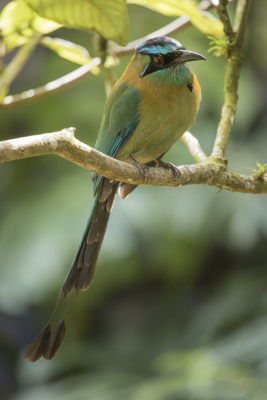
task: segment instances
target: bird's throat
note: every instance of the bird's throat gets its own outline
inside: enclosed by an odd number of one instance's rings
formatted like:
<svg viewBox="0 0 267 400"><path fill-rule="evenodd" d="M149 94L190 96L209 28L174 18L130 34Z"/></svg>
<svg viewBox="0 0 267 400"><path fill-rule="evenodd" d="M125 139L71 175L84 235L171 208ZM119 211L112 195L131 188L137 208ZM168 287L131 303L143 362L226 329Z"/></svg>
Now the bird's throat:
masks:
<svg viewBox="0 0 267 400"><path fill-rule="evenodd" d="M158 71L147 77L150 78L152 84L162 84L168 86L174 87L175 86L181 86L188 85L192 84L193 78L192 74L189 68L186 63L185 63L160 71Z"/></svg>

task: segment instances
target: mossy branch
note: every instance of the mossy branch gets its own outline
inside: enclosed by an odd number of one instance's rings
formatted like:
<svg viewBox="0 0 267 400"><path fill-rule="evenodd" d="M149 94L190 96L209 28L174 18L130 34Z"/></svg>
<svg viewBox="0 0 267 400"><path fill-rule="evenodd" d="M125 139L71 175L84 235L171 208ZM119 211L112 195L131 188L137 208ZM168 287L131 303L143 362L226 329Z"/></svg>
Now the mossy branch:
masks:
<svg viewBox="0 0 267 400"><path fill-rule="evenodd" d="M205 184L219 188L242 193L251 193L258 194L267 193L267 178L261 179L254 176L246 176L237 174L227 171L225 165L220 164L210 161L192 165L180 166L181 177L178 180L174 178L173 173L163 168L150 168L145 180L139 171L135 166L119 161L99 152L78 140L74 136L75 128L62 129L62 131L37 135L4 141L0 142L0 162L5 162L43 155L52 154L62 157L80 166L110 179L140 185L169 186L177 186L197 184ZM197 143L195 138L191 139L190 135L186 134L185 141L197 160L205 159L205 155Z"/></svg>
<svg viewBox="0 0 267 400"><path fill-rule="evenodd" d="M220 0L218 5L217 8L218 13L222 22L224 26L224 32L227 37L230 38L234 36L234 33L232 27L227 9L228 0Z"/></svg>
<svg viewBox="0 0 267 400"><path fill-rule="evenodd" d="M243 0L238 2L237 7L234 31L232 29L226 8L227 0L220 0L218 8L220 18L224 25L224 29L228 39L226 70L224 86L224 103L222 108L221 117L218 127L212 154L212 158L224 158L230 134L235 118L237 108L238 96L238 83L244 55L244 34L251 0Z"/></svg>

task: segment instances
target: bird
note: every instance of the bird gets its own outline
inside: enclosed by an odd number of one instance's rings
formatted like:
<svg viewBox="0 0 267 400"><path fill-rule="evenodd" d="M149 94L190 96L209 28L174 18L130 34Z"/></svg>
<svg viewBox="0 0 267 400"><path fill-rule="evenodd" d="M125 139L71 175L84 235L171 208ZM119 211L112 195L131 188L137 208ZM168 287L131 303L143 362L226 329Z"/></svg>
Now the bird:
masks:
<svg viewBox="0 0 267 400"><path fill-rule="evenodd" d="M206 59L200 54L187 50L178 40L165 36L148 39L136 46L134 54L124 72L109 94L105 106L102 120L94 149L118 160L135 165L144 178L151 165L166 168L172 171L177 180L180 175L179 168L170 163L165 162L161 159L171 147L194 123L199 107L201 99L201 89L195 74L188 67L188 62ZM137 185L114 181L100 175L92 173L95 200L80 244L62 288L59 297L65 299L74 290L77 294L88 289L93 279L98 257L117 192L123 200L135 189ZM65 336L65 318L63 318L53 331L50 322L28 347L24 355L27 360L33 362L42 357L48 360L54 357Z"/></svg>

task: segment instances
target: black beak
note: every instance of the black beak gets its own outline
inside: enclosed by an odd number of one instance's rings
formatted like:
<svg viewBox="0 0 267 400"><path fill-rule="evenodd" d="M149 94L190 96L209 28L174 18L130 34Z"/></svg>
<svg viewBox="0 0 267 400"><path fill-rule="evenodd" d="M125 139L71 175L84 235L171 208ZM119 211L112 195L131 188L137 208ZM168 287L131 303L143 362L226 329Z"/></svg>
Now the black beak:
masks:
<svg viewBox="0 0 267 400"><path fill-rule="evenodd" d="M177 59L175 60L177 64L179 64L191 61L202 60L206 60L206 58L200 54L187 50L179 50Z"/></svg>

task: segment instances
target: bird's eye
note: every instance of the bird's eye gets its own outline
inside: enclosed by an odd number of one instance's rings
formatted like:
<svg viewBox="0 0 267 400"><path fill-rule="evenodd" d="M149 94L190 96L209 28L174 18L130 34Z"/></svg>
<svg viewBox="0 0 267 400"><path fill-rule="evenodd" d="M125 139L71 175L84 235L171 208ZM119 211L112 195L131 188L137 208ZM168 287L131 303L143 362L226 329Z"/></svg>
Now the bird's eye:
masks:
<svg viewBox="0 0 267 400"><path fill-rule="evenodd" d="M154 56L156 57L153 57L153 62L158 66L163 66L164 62L163 58L158 56Z"/></svg>

